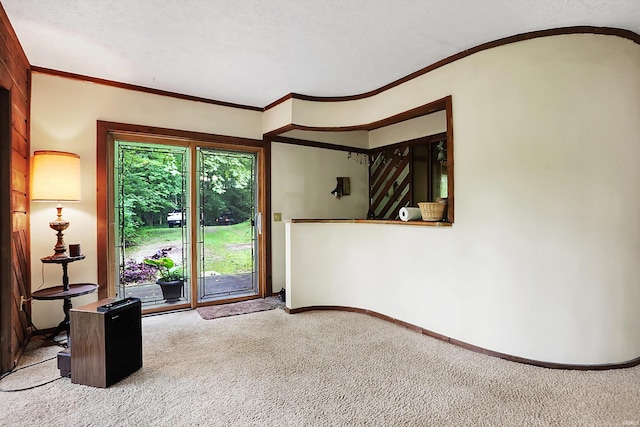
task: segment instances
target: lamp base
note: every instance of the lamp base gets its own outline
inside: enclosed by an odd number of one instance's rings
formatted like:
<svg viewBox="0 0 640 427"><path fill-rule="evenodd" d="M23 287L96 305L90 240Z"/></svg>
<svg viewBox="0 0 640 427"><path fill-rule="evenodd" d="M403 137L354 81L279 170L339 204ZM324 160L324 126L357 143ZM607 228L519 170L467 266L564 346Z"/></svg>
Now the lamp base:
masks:
<svg viewBox="0 0 640 427"><path fill-rule="evenodd" d="M67 247L64 241L62 231L67 229L69 226L69 222L60 219L60 218L56 220L49 223L50 228L57 231L57 240L56 244L54 248L54 254L49 258L54 259L63 259L68 258Z"/></svg>

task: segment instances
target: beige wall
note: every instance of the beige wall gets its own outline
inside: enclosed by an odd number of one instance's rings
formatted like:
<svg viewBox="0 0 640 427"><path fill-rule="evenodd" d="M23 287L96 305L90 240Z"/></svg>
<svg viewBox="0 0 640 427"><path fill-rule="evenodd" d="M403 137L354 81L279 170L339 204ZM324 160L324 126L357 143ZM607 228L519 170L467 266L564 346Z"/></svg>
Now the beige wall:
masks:
<svg viewBox="0 0 640 427"><path fill-rule="evenodd" d="M369 148L369 132L364 130L356 131L347 131L337 132L319 131L293 130L282 134L282 136L310 141L320 142L334 144L351 147L362 148L366 149Z"/></svg>
<svg viewBox="0 0 640 427"><path fill-rule="evenodd" d="M266 133L275 130L292 123L292 111L293 99L289 99L265 111L263 115L263 132Z"/></svg>
<svg viewBox="0 0 640 427"><path fill-rule="evenodd" d="M359 163L355 157L349 160L347 152L330 150L279 143L272 143L272 212L282 213L282 222L272 221L272 287L276 292L285 286L285 222L290 219L311 218L316 219L339 218L366 218L368 207L368 165ZM349 177L351 184L351 195L337 199L329 193L336 187L337 177Z"/></svg>
<svg viewBox="0 0 640 427"><path fill-rule="evenodd" d="M401 122L381 128L373 130L369 132L369 148L376 148L422 137L446 132L446 112L443 110L424 116L419 117Z"/></svg>
<svg viewBox="0 0 640 427"><path fill-rule="evenodd" d="M367 111L375 117L377 110L396 113L452 94L454 127L456 223L450 228L347 224L289 224L288 306L343 305L369 309L487 349L541 361L580 364L617 363L640 357L640 286L640 191L640 101L640 46L626 39L599 35L563 35L520 42L481 52L436 70L368 100ZM358 112L353 121L362 120Z"/></svg>
<svg viewBox="0 0 640 427"><path fill-rule="evenodd" d="M290 271L284 270L284 224L274 224L274 291L288 273L292 307L329 304L367 308L475 345L523 357L562 363L614 363L640 356L639 320L640 196L636 186L640 179L640 47L627 39L597 35L565 35L525 41L474 54L369 99L339 103L289 100L276 115L168 98L34 73L32 92L32 150L55 149L74 151L82 157L83 202L66 204L65 217L72 222L65 236L68 243L81 242L88 259L69 265L72 282L96 282L95 163L95 123L97 119L254 138L261 137L263 130L292 122L312 126L345 126L369 123L452 94L455 141L456 224L450 228L396 226L291 224ZM366 192L360 192L357 181L367 173L342 153L275 143L272 157L273 209L285 218L353 216L366 209ZM31 203L33 290L41 285L39 257L51 254L55 234L46 226L55 213L52 204ZM53 327L62 317L61 303L34 301L34 321L37 327ZM329 194L337 176L351 176L353 195L336 202ZM60 271L54 265L44 267L45 287L59 282Z"/></svg>
<svg viewBox="0 0 640 427"><path fill-rule="evenodd" d="M96 120L102 120L260 139L262 135L262 112L251 111L171 98L38 73L34 73L32 86L31 127L32 151L46 149L76 152L81 158L82 176L82 202L64 203L64 217L72 223L64 235L67 243L80 243L87 259L68 265L71 283L97 283L96 191ZM31 240L32 290L61 284L61 268L57 265L47 265L43 268L39 258L52 254L55 243L55 232L48 228L48 222L55 219L55 204L33 202L31 210ZM61 301L33 301L33 322L39 328L54 327L63 318ZM97 299L96 293L74 299L75 306Z"/></svg>

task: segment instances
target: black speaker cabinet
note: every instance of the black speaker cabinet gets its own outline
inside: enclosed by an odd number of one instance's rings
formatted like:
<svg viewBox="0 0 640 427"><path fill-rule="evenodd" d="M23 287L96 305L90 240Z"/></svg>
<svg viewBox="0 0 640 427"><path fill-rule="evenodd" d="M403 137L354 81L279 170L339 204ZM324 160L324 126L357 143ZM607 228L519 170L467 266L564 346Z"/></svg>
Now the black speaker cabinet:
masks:
<svg viewBox="0 0 640 427"><path fill-rule="evenodd" d="M115 302L111 299L101 300L94 303L70 310L71 347L71 381L74 383L106 388L138 370L142 366L141 301L136 298L129 298Z"/></svg>

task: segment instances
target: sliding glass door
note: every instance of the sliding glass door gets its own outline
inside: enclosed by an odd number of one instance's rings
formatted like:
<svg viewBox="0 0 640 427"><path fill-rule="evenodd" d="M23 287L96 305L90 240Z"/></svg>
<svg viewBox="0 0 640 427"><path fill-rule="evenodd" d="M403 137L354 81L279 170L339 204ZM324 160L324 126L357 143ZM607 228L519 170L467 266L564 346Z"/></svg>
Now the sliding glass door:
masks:
<svg viewBox="0 0 640 427"><path fill-rule="evenodd" d="M260 224L257 207L257 154L252 152L212 149L198 147L197 154L198 210L200 214L197 237L198 269L198 302L211 301L255 295L258 295L258 235L260 231L256 224Z"/></svg>
<svg viewBox="0 0 640 427"><path fill-rule="evenodd" d="M141 299L144 306L185 304L190 302L189 269L190 252L189 191L190 160L188 147L117 141L115 153L115 190L116 258L118 262L118 281L116 291L117 298L136 297Z"/></svg>
<svg viewBox="0 0 640 427"><path fill-rule="evenodd" d="M233 146L221 148L194 143L162 143L116 140L114 146L113 201L115 269L115 294L118 298L133 297L140 298L146 311L158 311L224 302L260 296L261 227L259 173L260 149Z"/></svg>

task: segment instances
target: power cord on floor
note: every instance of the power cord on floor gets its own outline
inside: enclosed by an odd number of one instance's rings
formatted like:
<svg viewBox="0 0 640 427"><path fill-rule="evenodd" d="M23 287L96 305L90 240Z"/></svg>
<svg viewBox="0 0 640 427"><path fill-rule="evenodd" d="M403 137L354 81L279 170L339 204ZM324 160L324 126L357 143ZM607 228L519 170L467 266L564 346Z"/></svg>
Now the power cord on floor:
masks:
<svg viewBox="0 0 640 427"><path fill-rule="evenodd" d="M63 348L67 348L67 344L66 340L62 341L55 340L55 336L48 335L42 331L41 331L34 325L29 316L27 316L28 321L31 328L35 331L35 335L43 336L45 340L51 341L57 345ZM28 365L15 369L15 368L5 373L0 376L0 381L1 381L8 376L23 369L35 366L48 361L53 360L58 357L56 356ZM5 390L0 388L0 392L14 392L30 390L36 388L40 387L58 380L65 377L59 377L52 380L39 384L25 388ZM25 309L24 302L23 304L23 310Z"/></svg>
<svg viewBox="0 0 640 427"><path fill-rule="evenodd" d="M48 340L63 348L67 348L68 347L67 342L66 340L60 340L62 341L55 340L55 336L51 335L48 335L44 332L39 330L33 323L30 316L27 316L27 319L30 326L35 331L35 335L41 336L45 339L43 340ZM21 309L26 310L25 302L24 301Z"/></svg>
<svg viewBox="0 0 640 427"><path fill-rule="evenodd" d="M56 359L56 356L28 365L10 371L0 376L0 381L12 374L24 369L32 367L43 363L52 360ZM65 377L59 377L54 379L47 381L43 383L24 388L18 389L12 389L6 390L0 388L0 392L16 392L29 390L37 388L53 382Z"/></svg>

